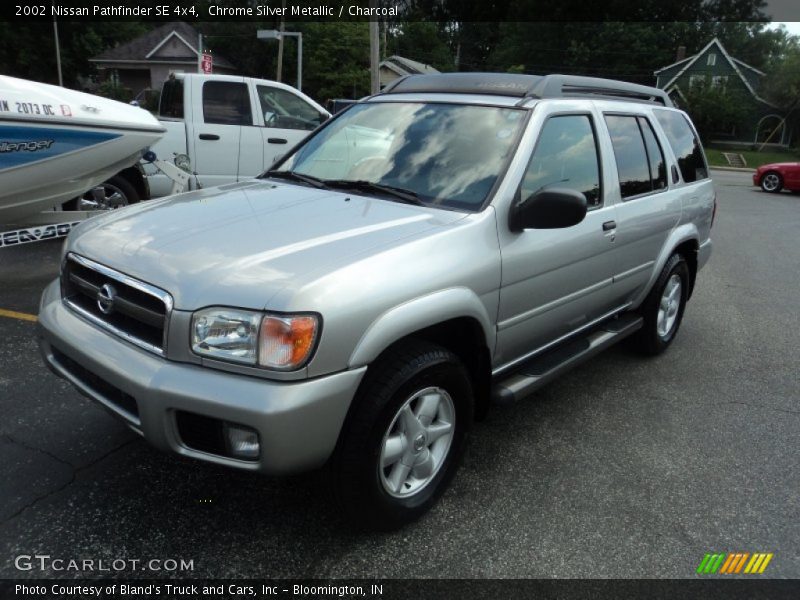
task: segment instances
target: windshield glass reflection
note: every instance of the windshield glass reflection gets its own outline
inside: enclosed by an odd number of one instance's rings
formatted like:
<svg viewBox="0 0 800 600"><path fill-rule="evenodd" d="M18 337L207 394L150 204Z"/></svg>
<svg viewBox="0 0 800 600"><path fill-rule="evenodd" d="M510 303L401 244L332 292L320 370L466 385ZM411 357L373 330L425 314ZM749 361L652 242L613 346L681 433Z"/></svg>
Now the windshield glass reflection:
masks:
<svg viewBox="0 0 800 600"><path fill-rule="evenodd" d="M347 182L365 181L410 191L426 203L470 210L480 208L502 171L515 146L525 113L520 109L467 105L386 102L356 105L311 140L279 168L326 181Z"/></svg>

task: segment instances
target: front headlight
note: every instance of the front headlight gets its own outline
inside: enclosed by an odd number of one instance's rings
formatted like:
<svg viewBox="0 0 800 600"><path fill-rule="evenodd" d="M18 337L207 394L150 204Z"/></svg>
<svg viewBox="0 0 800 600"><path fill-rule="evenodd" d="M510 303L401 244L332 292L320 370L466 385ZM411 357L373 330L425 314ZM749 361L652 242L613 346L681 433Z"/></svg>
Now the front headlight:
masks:
<svg viewBox="0 0 800 600"><path fill-rule="evenodd" d="M320 323L318 316L309 314L291 315L264 314L259 312L215 307L194 312L192 323L192 349L196 354L216 359L286 371L298 369L308 362L318 339Z"/></svg>
<svg viewBox="0 0 800 600"><path fill-rule="evenodd" d="M192 326L192 350L199 355L246 364L256 364L258 338L258 331L262 316L260 313L235 309L219 308L210 308L196 312L193 317Z"/></svg>

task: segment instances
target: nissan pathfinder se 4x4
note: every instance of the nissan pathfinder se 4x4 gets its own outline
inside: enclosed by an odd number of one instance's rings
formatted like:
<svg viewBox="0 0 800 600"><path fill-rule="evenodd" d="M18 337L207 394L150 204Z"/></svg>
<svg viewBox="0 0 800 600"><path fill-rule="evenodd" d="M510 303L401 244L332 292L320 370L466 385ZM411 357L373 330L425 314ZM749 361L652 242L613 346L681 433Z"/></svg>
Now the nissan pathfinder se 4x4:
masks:
<svg viewBox="0 0 800 600"><path fill-rule="evenodd" d="M646 355L662 353L675 338L699 270L709 259L716 198L694 125L660 89L585 77L460 73L405 77L324 123L258 178L178 195L104 214L77 227L65 243L60 278L46 288L40 305L41 349L49 368L119 417L156 447L189 457L254 472L281 474L326 467L342 510L362 526L388 529L413 520L430 508L453 477L471 425L494 402L520 399L572 366L626 337Z"/></svg>

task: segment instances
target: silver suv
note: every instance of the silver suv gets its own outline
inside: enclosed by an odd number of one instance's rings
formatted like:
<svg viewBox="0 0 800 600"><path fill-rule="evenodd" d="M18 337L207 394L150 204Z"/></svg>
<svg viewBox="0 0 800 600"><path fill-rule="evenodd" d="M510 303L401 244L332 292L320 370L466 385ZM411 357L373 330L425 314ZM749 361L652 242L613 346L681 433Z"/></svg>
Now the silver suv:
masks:
<svg viewBox="0 0 800 600"><path fill-rule="evenodd" d="M52 370L112 412L158 448L200 460L263 473L279 474L326 467L344 512L362 526L387 529L412 521L431 507L455 473L473 419L483 416L491 403L521 399L572 366L626 337L647 355L662 353L675 338L698 271L709 258L716 200L702 148L691 122L661 90L613 81L578 77L464 73L407 77L338 114L258 178L133 206L90 220L72 232L65 246L60 278L44 291L40 312L43 357Z"/></svg>

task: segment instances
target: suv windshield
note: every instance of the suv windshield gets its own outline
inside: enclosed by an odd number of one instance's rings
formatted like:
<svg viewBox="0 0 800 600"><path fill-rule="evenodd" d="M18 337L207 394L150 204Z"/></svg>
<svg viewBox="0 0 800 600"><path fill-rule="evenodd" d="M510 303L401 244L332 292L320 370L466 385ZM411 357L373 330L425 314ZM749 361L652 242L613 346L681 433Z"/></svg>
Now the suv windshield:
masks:
<svg viewBox="0 0 800 600"><path fill-rule="evenodd" d="M405 192L422 203L464 210L479 210L514 150L526 112L515 108L437 103L372 102L353 106L289 157L278 169L311 177L338 189L351 189L402 201L398 194Z"/></svg>

